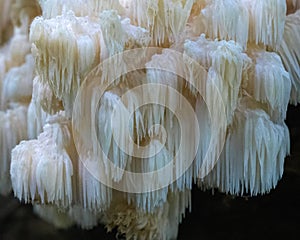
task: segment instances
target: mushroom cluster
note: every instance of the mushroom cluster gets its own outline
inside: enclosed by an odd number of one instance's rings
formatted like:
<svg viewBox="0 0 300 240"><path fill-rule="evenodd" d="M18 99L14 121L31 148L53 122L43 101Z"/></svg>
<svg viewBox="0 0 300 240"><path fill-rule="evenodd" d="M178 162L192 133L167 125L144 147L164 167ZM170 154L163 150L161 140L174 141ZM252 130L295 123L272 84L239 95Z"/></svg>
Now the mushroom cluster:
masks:
<svg viewBox="0 0 300 240"><path fill-rule="evenodd" d="M36 214L60 228L66 228L75 224L88 230L102 223L109 230L116 229L128 239L173 239L177 237L178 226L185 214L187 208L191 209L191 190L195 182L202 190L215 189L228 194L253 196L267 193L276 186L283 174L285 158L290 151L289 132L285 122L288 103L296 105L300 99L300 0L68 0L0 0L0 194L7 194L12 191L20 201L33 204Z"/></svg>

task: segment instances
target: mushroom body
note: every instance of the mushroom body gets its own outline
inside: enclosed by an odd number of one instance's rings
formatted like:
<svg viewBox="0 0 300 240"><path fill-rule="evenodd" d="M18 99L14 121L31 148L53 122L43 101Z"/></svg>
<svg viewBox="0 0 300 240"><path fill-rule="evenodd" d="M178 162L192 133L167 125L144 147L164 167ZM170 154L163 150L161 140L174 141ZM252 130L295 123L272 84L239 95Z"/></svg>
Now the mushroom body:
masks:
<svg viewBox="0 0 300 240"><path fill-rule="evenodd" d="M0 11L8 11L0 17L0 141L1 150L0 169L0 193L9 193L11 183L15 196L21 201L34 204L35 212L43 218L61 228L66 228L75 224L85 229L91 229L100 223L105 224L108 230L115 228L129 239L176 239L179 224L187 208L191 208L191 190L195 181L203 189L215 188L232 195L255 195L268 193L282 177L285 157L289 154L289 132L284 122L289 101L296 104L300 101L299 42L300 38L298 1L272 0L184 0L140 0L87 0L45 0L35 1L15 0L13 4L9 1L0 1ZM12 19L7 16L10 11Z"/></svg>

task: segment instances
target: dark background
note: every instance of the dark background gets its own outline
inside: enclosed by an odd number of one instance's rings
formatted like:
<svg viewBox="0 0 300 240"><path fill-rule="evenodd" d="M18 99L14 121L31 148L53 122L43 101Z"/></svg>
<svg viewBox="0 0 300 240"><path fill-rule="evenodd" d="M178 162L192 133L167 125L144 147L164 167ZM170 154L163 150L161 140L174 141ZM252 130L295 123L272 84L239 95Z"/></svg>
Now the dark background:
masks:
<svg viewBox="0 0 300 240"><path fill-rule="evenodd" d="M300 239L300 107L289 106L286 122L290 130L291 146L291 155L286 158L284 174L277 187L268 194L262 196L246 198L234 198L230 196L218 193L212 194L211 191L203 192L194 187L192 195L192 213L187 213L183 222L179 227L179 234L178 239L280 239ZM58 230L34 215L31 206L22 204L11 196L5 197L0 197L0 240L27 239L53 239L57 240L64 239L115 239L116 232L107 234L105 229L102 225L89 231L85 231L76 227L66 230Z"/></svg>

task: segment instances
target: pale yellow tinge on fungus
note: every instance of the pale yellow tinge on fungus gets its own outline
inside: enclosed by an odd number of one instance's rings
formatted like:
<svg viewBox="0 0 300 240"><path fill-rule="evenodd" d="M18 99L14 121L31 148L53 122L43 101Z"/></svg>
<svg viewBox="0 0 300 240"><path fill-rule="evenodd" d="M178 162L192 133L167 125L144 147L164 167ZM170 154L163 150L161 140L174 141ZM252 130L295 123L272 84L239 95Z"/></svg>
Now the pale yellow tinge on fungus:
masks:
<svg viewBox="0 0 300 240"><path fill-rule="evenodd" d="M185 214L185 209L191 204L191 192L187 190L183 192L170 192L167 199L163 205L152 213L147 213L138 209L133 205L129 205L122 201L113 202L111 207L108 211L104 213L102 220L109 232L116 227L120 234L125 234L127 239L173 239L177 237L178 231L177 225L181 222ZM116 196L117 200L118 196Z"/></svg>
<svg viewBox="0 0 300 240"><path fill-rule="evenodd" d="M36 63L36 69L42 82L47 82L57 98L63 101L67 113L71 114L73 102L84 75L100 62L100 36L101 32L99 23L91 21L88 17L76 17L71 11L63 15L50 19L46 19L39 17L34 20L31 26L30 39L33 44L33 53Z"/></svg>
<svg viewBox="0 0 300 240"><path fill-rule="evenodd" d="M0 17L0 44L2 44L8 40L12 34L13 32L13 26L10 17L10 13L12 2L11 0L1 0L0 3L1 14Z"/></svg>
<svg viewBox="0 0 300 240"><path fill-rule="evenodd" d="M287 14L290 14L295 12L296 11L300 8L300 1L298 0L286 0L287 6Z"/></svg>
<svg viewBox="0 0 300 240"><path fill-rule="evenodd" d="M286 0L242 0L243 4L248 7L250 19L249 24L249 37L248 42L270 46L274 48L278 48L281 42L283 35L285 21L286 15Z"/></svg>
<svg viewBox="0 0 300 240"><path fill-rule="evenodd" d="M73 11L76 16L81 17L90 16L97 17L102 11L114 9L121 15L124 11L123 7L120 4L118 0L101 0L103 1L95 0L38 0L42 9L42 13L43 17L47 19L57 17L55 16L63 15L69 10Z"/></svg>
<svg viewBox="0 0 300 240"><path fill-rule="evenodd" d="M130 1L123 1L124 6L127 7L127 13L133 21L133 23L146 29L149 30L152 40L152 44L156 45L167 46L175 41L179 38L184 29L190 15L191 10L193 6L194 0L177 0L173 1L163 0L155 0L151 1L143 0L134 0Z"/></svg>

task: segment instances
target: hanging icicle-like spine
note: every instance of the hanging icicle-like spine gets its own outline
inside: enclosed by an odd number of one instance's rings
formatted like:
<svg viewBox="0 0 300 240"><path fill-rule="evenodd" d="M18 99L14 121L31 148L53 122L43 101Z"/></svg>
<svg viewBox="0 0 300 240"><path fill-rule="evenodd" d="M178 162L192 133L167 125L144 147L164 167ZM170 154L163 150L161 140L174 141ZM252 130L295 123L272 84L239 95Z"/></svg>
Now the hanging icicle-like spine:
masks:
<svg viewBox="0 0 300 240"><path fill-rule="evenodd" d="M262 44L266 46L270 46L276 49L278 48L282 40L284 33L284 27L286 15L286 0L263 0L265 1L257 0L242 0L243 4L249 9L250 20L249 31L249 42L257 44ZM268 11L265 10L268 9Z"/></svg>
<svg viewBox="0 0 300 240"><path fill-rule="evenodd" d="M287 15L285 25L283 39L279 48L278 51L286 70L289 72L292 82L292 87L290 101L291 103L296 105L300 100L300 93L299 95L300 89L300 51L298 45L300 38L300 10L299 10L293 14Z"/></svg>
<svg viewBox="0 0 300 240"><path fill-rule="evenodd" d="M96 0L39 0L40 5L42 9L43 17L48 19L53 18L60 15L64 15L69 10L73 11L75 15L79 17L92 16L98 16L103 11L112 9L117 10L120 14L124 12L123 8L120 4L118 0L106 0L102 1Z"/></svg>
<svg viewBox="0 0 300 240"><path fill-rule="evenodd" d="M179 0L172 1L164 0L156 0L152 1L140 0L134 0L127 4L128 6L127 10L129 15L135 24L149 30L150 34L152 38L152 44L156 46L167 46L176 41L180 36L183 32L189 17L194 1L195 0L189 0L185 1Z"/></svg>
<svg viewBox="0 0 300 240"><path fill-rule="evenodd" d="M289 133L287 127L284 123L280 124L276 124L272 122L266 112L258 108L259 104L256 103L256 108L248 110L248 106L255 105L251 103L252 99L244 98L236 111L232 125L230 128L222 154L213 171L205 178L199 181L201 188L218 188L220 191L236 195L242 195L249 194L250 196L267 193L275 187L278 181L282 176L285 156L289 154Z"/></svg>
<svg viewBox="0 0 300 240"><path fill-rule="evenodd" d="M46 19L39 17L34 20L31 26L30 35L30 39L33 44L33 53L36 63L36 69L40 77L42 82L47 82L57 98L64 99L64 103L71 108L78 89L85 74L100 62L100 38L101 32L99 23L91 21L88 17L75 17L73 12L68 12L65 15L50 19Z"/></svg>
<svg viewBox="0 0 300 240"><path fill-rule="evenodd" d="M207 70L212 67L220 77L218 81L215 82L216 86L219 90L224 102L226 109L226 113L229 124L232 120L233 112L235 110L240 87L242 82L243 71L246 69L250 62L250 60L247 55L242 52L242 48L233 41L216 41L218 40L213 41L205 38L205 34L203 34L194 41L188 40L185 42L184 47L185 53L197 62Z"/></svg>
<svg viewBox="0 0 300 240"><path fill-rule="evenodd" d="M50 123L44 126L44 131L40 134L36 140L22 141L18 146L13 149L12 154L11 168L10 171L13 189L16 197L27 202L38 200L43 204L48 203L54 203L60 206L66 207L72 203L73 196L72 186L73 164L66 149L71 140L70 138L69 131L68 120L61 118L56 122L50 118Z"/></svg>
<svg viewBox="0 0 300 240"><path fill-rule="evenodd" d="M248 48L248 54L253 61L253 65L249 70L249 75L250 79L248 80L246 89L249 94L254 97L254 99L260 102L267 104L268 112L274 122L282 122L286 117L287 108L290 97L291 87L291 82L289 73L285 70L279 55L274 52L268 52L260 48L250 47L252 48Z"/></svg>
<svg viewBox="0 0 300 240"><path fill-rule="evenodd" d="M22 140L27 138L27 118L26 120L27 112L27 107L19 104L15 104L14 108L8 110L4 112L0 110L0 148L1 152L0 163L0 194L8 194L11 190L10 173L9 175L10 170L11 156L11 150Z"/></svg>
<svg viewBox="0 0 300 240"><path fill-rule="evenodd" d="M247 46L248 37L249 19L249 13L247 7L243 2L236 0L210 0L212 1L207 1L207 5L201 11L198 16L195 17L191 24L194 34L199 36L201 33L205 33L209 38L213 39L217 38L221 40L233 40L241 45L244 50Z"/></svg>

